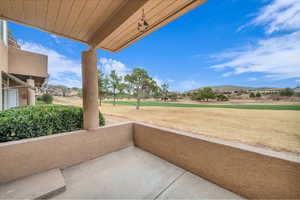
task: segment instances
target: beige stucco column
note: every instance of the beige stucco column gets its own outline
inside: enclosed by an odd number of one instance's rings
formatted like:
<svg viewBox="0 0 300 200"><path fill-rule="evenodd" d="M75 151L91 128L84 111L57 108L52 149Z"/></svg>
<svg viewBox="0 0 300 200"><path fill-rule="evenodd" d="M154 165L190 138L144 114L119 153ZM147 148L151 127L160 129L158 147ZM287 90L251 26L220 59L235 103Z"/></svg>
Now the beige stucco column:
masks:
<svg viewBox="0 0 300 200"><path fill-rule="evenodd" d="M98 91L97 68L97 57L96 52L94 48L91 48L87 51L82 52L82 71L83 105L83 106L84 129L90 130L95 129L99 127L99 114L98 95Z"/></svg>
<svg viewBox="0 0 300 200"><path fill-rule="evenodd" d="M35 105L35 90L34 90L30 88L28 88L28 105ZM28 84L33 87L35 86L34 80L32 79L27 79L27 84Z"/></svg>

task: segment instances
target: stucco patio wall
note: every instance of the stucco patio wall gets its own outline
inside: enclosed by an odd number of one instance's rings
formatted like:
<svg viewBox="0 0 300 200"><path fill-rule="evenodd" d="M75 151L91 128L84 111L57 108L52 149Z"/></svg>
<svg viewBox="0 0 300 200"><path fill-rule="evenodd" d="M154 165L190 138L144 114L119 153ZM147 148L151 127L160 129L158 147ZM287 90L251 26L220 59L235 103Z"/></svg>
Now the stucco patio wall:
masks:
<svg viewBox="0 0 300 200"><path fill-rule="evenodd" d="M91 131L85 131L85 130L59 134L55 135L4 143L0 144L0 183L7 182L22 177L45 171L54 168L63 168L74 165L78 163L98 157L105 154L125 148L129 146L133 145L132 134L132 123L125 123L123 124L104 127Z"/></svg>
<svg viewBox="0 0 300 200"><path fill-rule="evenodd" d="M129 122L100 128L93 131L79 131L12 142L4 143L0 144L0 183L5 182L44 171L54 168L65 168L93 158L134 145L144 150L152 153L172 163L238 194L248 198L255 198L272 199L276 198L287 199L300 199L300 160L299 156L283 152L279 152L232 142L228 142L218 139L177 131L136 122L134 123Z"/></svg>
<svg viewBox="0 0 300 200"><path fill-rule="evenodd" d="M297 155L277 152L260 148L253 147L238 143L228 142L221 140L196 135L153 126L140 123L134 123L134 141L136 146L144 150L152 153L174 164L217 184L222 187L230 190L244 197L258 199L300 199L300 159Z"/></svg>

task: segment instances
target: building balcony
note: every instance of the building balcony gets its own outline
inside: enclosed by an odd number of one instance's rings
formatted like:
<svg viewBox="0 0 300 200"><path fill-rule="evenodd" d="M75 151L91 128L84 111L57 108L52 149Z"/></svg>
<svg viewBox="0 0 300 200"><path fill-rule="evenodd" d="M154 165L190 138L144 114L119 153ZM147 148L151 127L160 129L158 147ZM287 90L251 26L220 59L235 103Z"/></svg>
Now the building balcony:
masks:
<svg viewBox="0 0 300 200"><path fill-rule="evenodd" d="M31 77L35 77L38 79L44 79L48 77L48 57L45 55L30 52L22 50L17 48L12 47L8 47L8 73L16 75Z"/></svg>
<svg viewBox="0 0 300 200"><path fill-rule="evenodd" d="M122 198L131 199L218 199L269 198L294 199L299 198L300 173L300 158L294 154L274 151L250 146L244 144L206 137L135 122L129 122L100 128L90 131L84 130L0 144L0 182L0 198L28 198L79 199L118 199Z"/></svg>

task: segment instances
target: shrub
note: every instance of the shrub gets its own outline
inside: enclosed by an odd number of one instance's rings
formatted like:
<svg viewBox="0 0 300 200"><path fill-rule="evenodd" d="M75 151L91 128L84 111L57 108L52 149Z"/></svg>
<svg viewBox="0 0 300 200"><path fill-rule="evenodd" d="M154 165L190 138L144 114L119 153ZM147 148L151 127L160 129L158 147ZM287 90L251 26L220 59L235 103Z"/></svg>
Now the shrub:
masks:
<svg viewBox="0 0 300 200"><path fill-rule="evenodd" d="M50 135L59 133L72 131L82 129L83 125L83 112L82 108L70 106L58 105L34 105L36 106L19 107L6 110L0 112L0 142L4 142L29 138ZM105 124L104 118L100 112L99 114L99 125L102 126Z"/></svg>
<svg viewBox="0 0 300 200"><path fill-rule="evenodd" d="M261 97L261 95L258 91L258 93L256 93L256 97Z"/></svg>
<svg viewBox="0 0 300 200"><path fill-rule="evenodd" d="M250 98L254 98L256 96L252 91L249 96Z"/></svg>
<svg viewBox="0 0 300 200"><path fill-rule="evenodd" d="M289 88L285 88L284 90L280 91L280 95L283 96L290 96L294 95L294 91L293 90Z"/></svg>
<svg viewBox="0 0 300 200"><path fill-rule="evenodd" d="M178 96L177 93L173 92L171 92L169 93L167 98L170 99L172 100L170 101L177 101Z"/></svg>
<svg viewBox="0 0 300 200"><path fill-rule="evenodd" d="M36 99L38 101L43 101L42 98L42 96L37 96Z"/></svg>
<svg viewBox="0 0 300 200"><path fill-rule="evenodd" d="M52 104L53 100L53 96L49 94L43 94L40 98L40 99L38 97L38 100L41 100L42 101L47 104Z"/></svg>
<svg viewBox="0 0 300 200"><path fill-rule="evenodd" d="M228 97L223 94L219 94L215 97L217 97L217 101L227 101L230 99Z"/></svg>

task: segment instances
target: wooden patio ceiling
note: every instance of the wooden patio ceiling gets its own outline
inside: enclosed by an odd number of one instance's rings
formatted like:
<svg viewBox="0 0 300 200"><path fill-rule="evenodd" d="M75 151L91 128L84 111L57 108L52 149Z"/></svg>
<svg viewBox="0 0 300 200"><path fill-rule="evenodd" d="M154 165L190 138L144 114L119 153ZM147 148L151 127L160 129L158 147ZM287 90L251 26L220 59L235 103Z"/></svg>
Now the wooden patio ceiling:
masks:
<svg viewBox="0 0 300 200"><path fill-rule="evenodd" d="M208 0L0 0L0 19L6 20L37 28L50 33L61 36L103 49L113 52L117 52L164 25L187 12L193 8L207 1ZM149 24L148 29L143 33L137 30L138 22L142 15L144 9L146 19Z"/></svg>

